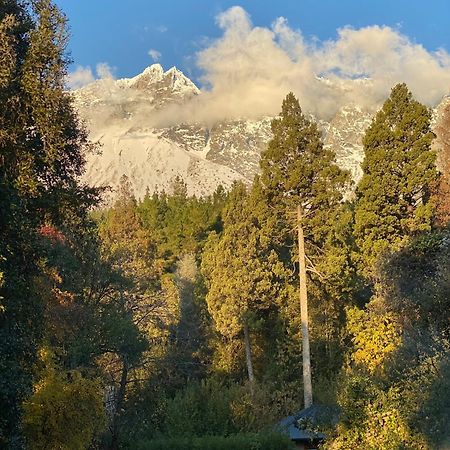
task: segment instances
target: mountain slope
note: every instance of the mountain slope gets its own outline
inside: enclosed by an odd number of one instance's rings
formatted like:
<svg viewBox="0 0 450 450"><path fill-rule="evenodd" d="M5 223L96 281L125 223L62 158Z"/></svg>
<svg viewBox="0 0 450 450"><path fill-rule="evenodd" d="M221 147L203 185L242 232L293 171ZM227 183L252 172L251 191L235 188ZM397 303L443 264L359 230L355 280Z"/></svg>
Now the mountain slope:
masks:
<svg viewBox="0 0 450 450"><path fill-rule="evenodd" d="M210 125L176 123L177 111L186 106L196 107L195 102L202 94L192 81L174 67L166 71L158 64L154 64L135 77L127 79L102 79L73 92L75 105L88 126L92 141L101 143L101 154L88 154L85 180L92 185L117 187L122 175L127 175L137 197L143 197L146 191L164 190L170 191L173 179L178 176L185 180L189 194L204 195L211 193L220 185L229 188L235 179L250 183L258 171L260 154L271 138L270 117L259 120L237 120L220 122ZM349 105L340 109L329 122L319 120L318 125L324 137L324 144L335 152L338 164L351 172L353 179L357 182L361 175L360 163L363 159L362 139L373 114L355 105ZM436 108L436 124L443 106Z"/></svg>

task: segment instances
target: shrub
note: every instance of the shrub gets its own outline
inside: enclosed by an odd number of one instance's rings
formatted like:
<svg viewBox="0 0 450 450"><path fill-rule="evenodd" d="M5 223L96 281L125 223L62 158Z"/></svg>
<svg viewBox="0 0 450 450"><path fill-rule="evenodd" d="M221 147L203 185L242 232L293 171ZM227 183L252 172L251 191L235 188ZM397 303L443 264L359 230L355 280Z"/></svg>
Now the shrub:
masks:
<svg viewBox="0 0 450 450"><path fill-rule="evenodd" d="M275 433L263 433L261 434L239 434L226 436L183 437L145 441L141 441L133 444L133 448L137 450L233 450L290 450L294 448L292 443L287 436Z"/></svg>

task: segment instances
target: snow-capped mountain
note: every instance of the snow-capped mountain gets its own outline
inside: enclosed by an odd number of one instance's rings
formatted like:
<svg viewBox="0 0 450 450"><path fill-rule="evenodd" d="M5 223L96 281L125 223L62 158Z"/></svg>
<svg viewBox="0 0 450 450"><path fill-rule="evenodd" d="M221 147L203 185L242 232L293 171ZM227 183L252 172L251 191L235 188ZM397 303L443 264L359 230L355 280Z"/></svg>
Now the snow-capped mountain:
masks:
<svg viewBox="0 0 450 450"><path fill-rule="evenodd" d="M108 185L116 189L123 174L128 177L138 198L144 197L146 191L164 190L170 191L173 179L178 176L185 180L189 194L202 195L211 193L220 185L229 188L234 180L250 182L258 171L260 154L271 138L270 117L257 120L236 120L216 123L211 125L176 123L177 109L194 103L202 94L192 81L174 67L166 71L158 64L154 64L135 77L127 79L102 79L73 92L75 105L88 126L91 139L101 145L100 152L88 155L85 179L91 186ZM317 121L323 135L325 144L335 152L338 164L351 172L353 179L357 182L361 175L360 163L363 159L362 138L373 114L355 105L340 109L330 121ZM436 122L443 107L436 109Z"/></svg>

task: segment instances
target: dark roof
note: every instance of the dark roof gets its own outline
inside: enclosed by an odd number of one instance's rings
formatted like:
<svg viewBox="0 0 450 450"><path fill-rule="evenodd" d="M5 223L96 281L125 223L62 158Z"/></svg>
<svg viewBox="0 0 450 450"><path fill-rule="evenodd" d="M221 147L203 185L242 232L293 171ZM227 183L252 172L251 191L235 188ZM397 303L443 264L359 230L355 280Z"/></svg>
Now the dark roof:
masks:
<svg viewBox="0 0 450 450"><path fill-rule="evenodd" d="M282 432L288 435L291 440L297 442L313 442L322 441L325 439L325 435L321 433L302 429L298 428L297 422L294 416L289 416L277 424L276 428Z"/></svg>
<svg viewBox="0 0 450 450"><path fill-rule="evenodd" d="M289 435L290 439L296 442L322 442L326 437L324 433L313 430L320 426L337 424L339 417L339 408L320 405L313 405L281 420L276 426L278 430Z"/></svg>
<svg viewBox="0 0 450 450"><path fill-rule="evenodd" d="M306 421L310 422L313 426L321 426L337 425L341 413L340 408L336 406L324 405L312 405L310 408L303 409L298 412L294 414L295 418L300 421Z"/></svg>

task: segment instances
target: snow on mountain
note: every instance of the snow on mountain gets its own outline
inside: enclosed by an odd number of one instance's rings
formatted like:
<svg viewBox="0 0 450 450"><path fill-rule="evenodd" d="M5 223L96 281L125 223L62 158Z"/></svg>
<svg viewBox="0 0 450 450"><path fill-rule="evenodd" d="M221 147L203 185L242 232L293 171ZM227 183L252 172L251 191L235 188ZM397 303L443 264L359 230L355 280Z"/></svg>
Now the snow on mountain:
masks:
<svg viewBox="0 0 450 450"><path fill-rule="evenodd" d="M165 138L161 133L154 129L131 129L119 126L109 127L106 134L98 136L103 146L103 151L99 154L89 155L85 178L91 185L100 186L109 185L113 187L117 187L122 176L126 175L132 184L135 195L141 199L148 188L151 193L157 190L170 190L171 183L176 176L180 176L186 181L188 193L201 196L206 195L214 191L219 184L228 187L236 180L244 178L229 168L195 156L175 143Z"/></svg>
<svg viewBox="0 0 450 450"><path fill-rule="evenodd" d="M342 108L329 123L327 128L323 130L325 147L331 148L335 153L338 164L342 167L350 171L352 178L356 183L360 180L362 173L361 164L364 158L364 153L362 143L363 136L372 119L372 114L368 111L364 110L357 106L348 106Z"/></svg>
<svg viewBox="0 0 450 450"><path fill-rule="evenodd" d="M147 107L159 109L170 103L184 101L200 93L196 85L180 71L174 67L165 72L160 64L153 64L145 69L142 73L134 77L115 80L111 78L100 79L80 89L74 91L75 103L78 108L87 109L100 106L121 106L125 109L132 109L135 104L145 102Z"/></svg>
<svg viewBox="0 0 450 450"><path fill-rule="evenodd" d="M164 109L167 105L185 102L200 92L196 86L176 68L172 68L165 72L159 64L153 64L136 77L116 80L108 79L100 80L74 92L74 102L89 129L91 141L100 142L101 148L99 153L92 153L87 156L87 167L85 179L90 185L117 187L122 176L126 175L132 184L135 195L140 198L144 196L147 189L151 192L157 189L170 190L173 179L178 176L183 178L187 184L188 193L201 196L213 192L219 184L229 188L234 180L245 179L242 175L228 167L208 160L184 141L172 137L174 131L149 127L146 119L157 111Z"/></svg>
<svg viewBox="0 0 450 450"><path fill-rule="evenodd" d="M158 64L154 64L135 77L126 79L102 79L73 92L75 105L86 122L92 141L101 143L101 153L88 155L85 179L90 185L117 188L120 178L125 174L129 179L138 198L143 197L147 189L152 193L155 189L170 191L172 181L177 175L185 180L189 194L204 195L211 193L220 185L229 188L235 179L250 183L258 171L260 154L271 138L270 117L259 120L237 120L220 122L210 126L180 123L172 126L160 126L153 122L155 117L164 112L170 114L202 94L192 81L174 67L166 71ZM357 182L362 174L360 165L364 157L362 145L362 138L372 119L372 113L356 105L349 105L340 109L330 121L317 121L324 138L324 144L335 152L338 164L351 172L353 179ZM436 124L443 106L450 102L450 96L436 110Z"/></svg>
<svg viewBox="0 0 450 450"><path fill-rule="evenodd" d="M442 97L444 98L433 112L433 128L437 138L433 141L433 146L437 154L437 165L438 169L444 172L448 170L450 158L450 95ZM450 177L450 173L446 173L446 177Z"/></svg>
<svg viewBox="0 0 450 450"><path fill-rule="evenodd" d="M218 123L209 128L198 125L180 125L168 128L163 130L163 136L172 141L177 143L193 155L197 155L222 166L228 167L250 182L258 171L260 154L267 144L271 137L270 124L271 118L266 118L261 120L240 120Z"/></svg>

